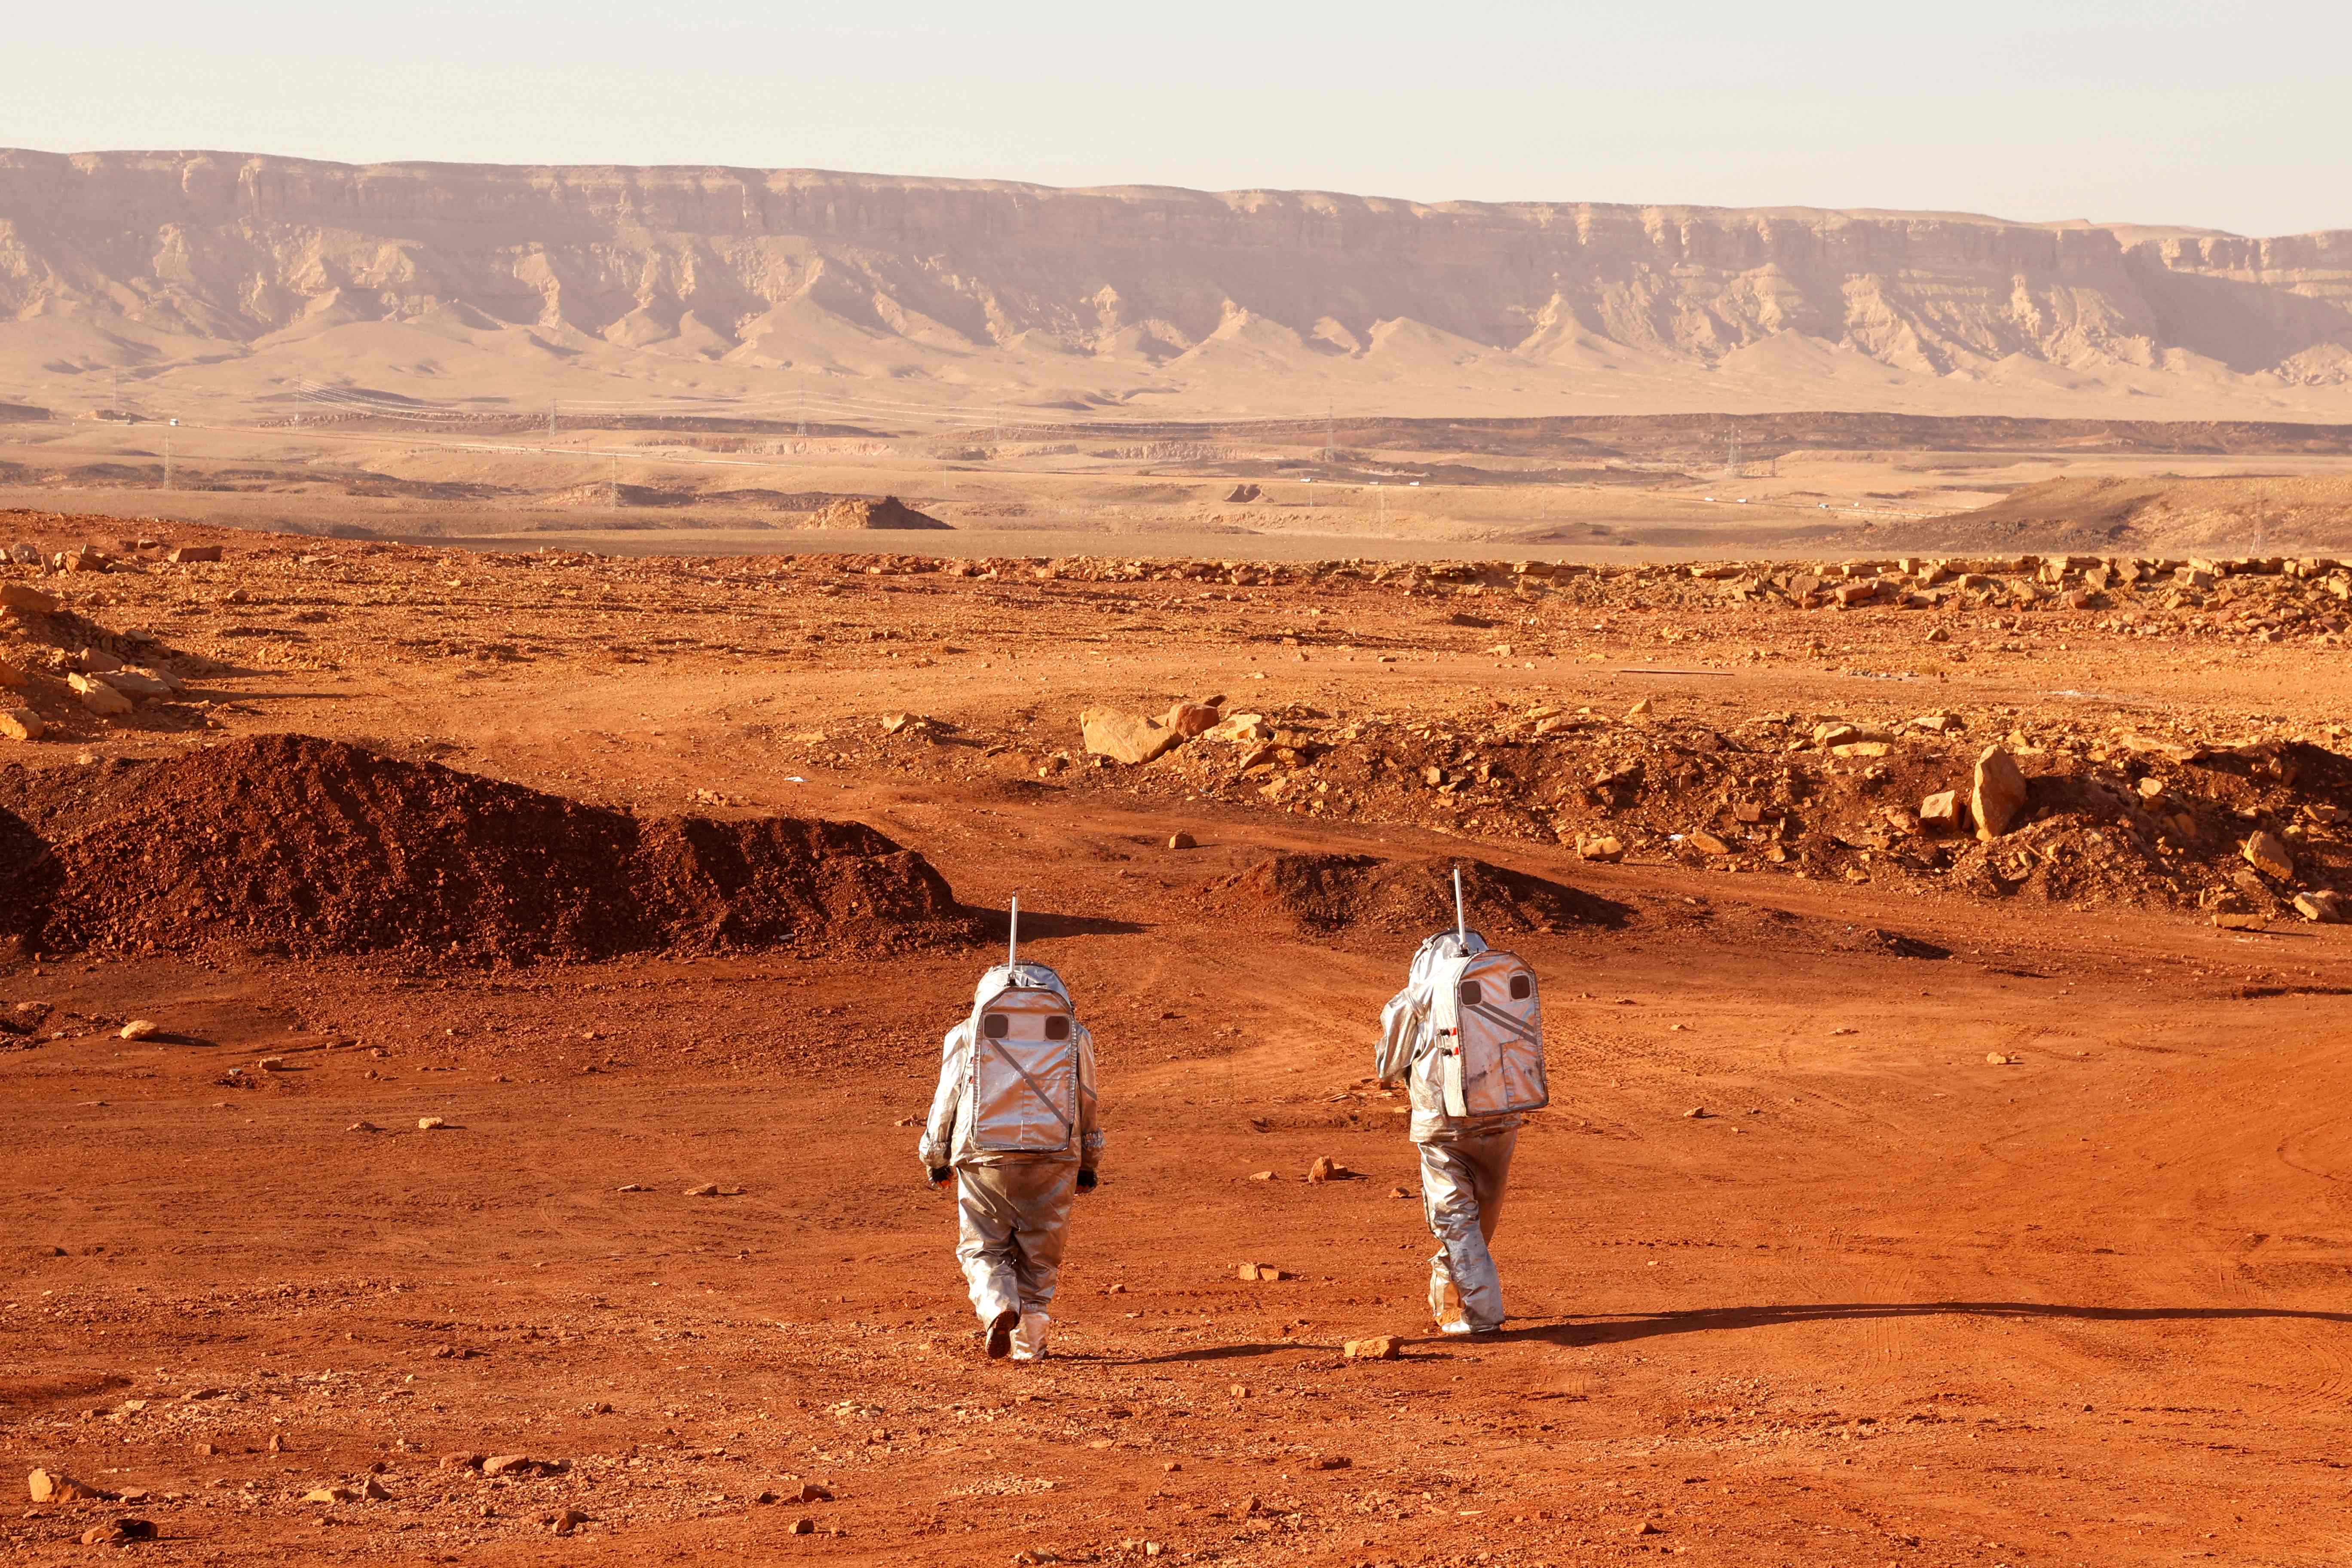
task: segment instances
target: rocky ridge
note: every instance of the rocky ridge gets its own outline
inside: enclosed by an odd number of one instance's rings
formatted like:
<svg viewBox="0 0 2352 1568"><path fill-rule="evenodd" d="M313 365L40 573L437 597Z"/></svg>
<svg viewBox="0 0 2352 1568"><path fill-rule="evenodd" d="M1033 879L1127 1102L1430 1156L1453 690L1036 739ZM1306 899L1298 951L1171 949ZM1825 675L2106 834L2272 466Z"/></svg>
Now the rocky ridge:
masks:
<svg viewBox="0 0 2352 1568"><path fill-rule="evenodd" d="M1115 398L1140 384L1219 386L1231 376L1321 377L1353 365L1446 365L1495 389L1540 365L1575 374L1738 369L1767 399L1819 407L1828 386L1948 385L1990 406L2004 398L2080 403L2086 376L2114 388L2336 395L2352 386L2352 233L2263 238L2038 225L1963 215L1560 204L1427 204L1329 193L1055 187L790 170L340 164L226 153L48 153L0 151L0 320L44 321L40 364L79 332L81 369L121 363L124 344L155 374L225 344L265 360L335 331L386 324L430 335L441 355L488 346L543 374L642 373L667 361L969 384L977 356L992 356L1013 379Z"/></svg>

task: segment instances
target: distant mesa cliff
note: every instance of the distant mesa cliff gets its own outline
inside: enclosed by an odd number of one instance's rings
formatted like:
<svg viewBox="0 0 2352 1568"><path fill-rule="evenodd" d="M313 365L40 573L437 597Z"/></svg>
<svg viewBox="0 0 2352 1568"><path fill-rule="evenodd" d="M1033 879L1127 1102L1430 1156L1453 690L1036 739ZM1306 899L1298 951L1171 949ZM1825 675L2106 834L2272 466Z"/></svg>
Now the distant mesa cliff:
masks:
<svg viewBox="0 0 2352 1568"><path fill-rule="evenodd" d="M616 376L663 390L736 394L795 377L884 378L918 401L950 394L1150 406L1319 412L1326 395L1413 411L1696 406L1708 388L1758 406L1939 407L2058 412L2100 399L2172 398L2182 409L2352 414L2352 230L2257 240L2200 232L2013 223L1960 215L1399 201L1316 193L1041 186L791 170L339 164L220 153L50 153L0 151L0 395L54 405L98 372L252 396L310 375L450 398L484 387L522 396Z"/></svg>

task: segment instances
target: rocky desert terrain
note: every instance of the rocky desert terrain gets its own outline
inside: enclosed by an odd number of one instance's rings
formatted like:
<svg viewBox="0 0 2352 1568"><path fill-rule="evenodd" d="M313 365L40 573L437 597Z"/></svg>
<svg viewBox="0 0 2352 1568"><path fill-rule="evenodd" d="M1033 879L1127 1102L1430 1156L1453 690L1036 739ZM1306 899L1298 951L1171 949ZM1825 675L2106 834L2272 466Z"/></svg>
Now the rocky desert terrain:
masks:
<svg viewBox="0 0 2352 1568"><path fill-rule="evenodd" d="M1697 561L1260 540L1229 555L1098 532L1083 551L954 531L761 534L700 555L511 537L480 547L25 509L0 516L0 1446L10 1562L74 1563L116 1549L161 1562L1572 1564L1608 1562L1880 1564L2326 1563L2344 1551L2349 1087L2352 558L2318 545L2180 548L2179 500L2126 489L2058 499L2106 542L2019 553L2048 495L2020 487L1976 544L1696 549ZM1047 1363L985 1363L913 1148L939 1047L1019 893L1025 949L1065 973L1099 1044L1109 1152L1076 1221ZM1476 925L1528 957L1544 982L1555 1100L1524 1136L1498 1245L1514 1323L1494 1341L1439 1341L1423 1321L1427 1238L1398 1094L1369 1078L1375 1019L1461 867ZM2255 494L2200 500L2241 530Z"/></svg>

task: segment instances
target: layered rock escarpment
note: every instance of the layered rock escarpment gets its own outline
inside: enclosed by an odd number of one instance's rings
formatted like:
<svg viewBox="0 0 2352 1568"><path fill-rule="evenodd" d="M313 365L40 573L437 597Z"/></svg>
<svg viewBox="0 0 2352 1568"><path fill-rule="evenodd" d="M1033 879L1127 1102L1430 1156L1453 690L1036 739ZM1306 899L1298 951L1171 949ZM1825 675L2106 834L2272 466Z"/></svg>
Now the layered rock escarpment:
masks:
<svg viewBox="0 0 2352 1568"><path fill-rule="evenodd" d="M355 323L398 323L459 336L503 331L556 359L587 354L606 370L640 353L761 368L921 374L992 355L1123 365L1140 375L1238 370L1269 376L1386 357L1402 366L1454 365L1471 379L1535 365L1588 370L1740 365L1763 377L1832 379L1836 366L1883 366L1906 377L2026 381L2061 397L2076 376L2135 376L2294 389L2352 388L2352 231L2269 238L2005 222L1963 215L1541 204L1421 203L1306 192L1061 189L1014 184L740 169L340 164L220 153L44 153L0 151L0 359L51 352L67 325L121 339L126 354L193 361L205 342L256 353Z"/></svg>

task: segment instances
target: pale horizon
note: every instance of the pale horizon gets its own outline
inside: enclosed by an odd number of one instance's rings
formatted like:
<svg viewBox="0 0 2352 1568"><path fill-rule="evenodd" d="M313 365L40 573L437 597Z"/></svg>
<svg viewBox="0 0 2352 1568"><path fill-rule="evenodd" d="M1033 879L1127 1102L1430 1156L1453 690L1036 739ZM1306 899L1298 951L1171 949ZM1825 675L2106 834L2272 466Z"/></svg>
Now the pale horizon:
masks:
<svg viewBox="0 0 2352 1568"><path fill-rule="evenodd" d="M2352 153L2333 112L2352 87L2352 16L2343 7L2277 6L2256 26L2193 5L2002 0L1971 14L1965 26L1843 4L1767 16L1713 0L1629 16L1501 0L1437 19L1402 5L1197 6L1180 26L1071 4L1041 5L984 26L933 0L898 6L890 24L843 25L830 9L714 5L683 26L614 5L521 5L490 16L434 3L406 9L394 30L270 1L201 11L137 3L110 11L107 39L53 12L15 23L12 94L0 107L0 142L41 151L209 150L339 162L796 168L1086 187L1324 191L1403 200L1929 212L2270 237L2352 227Z"/></svg>

